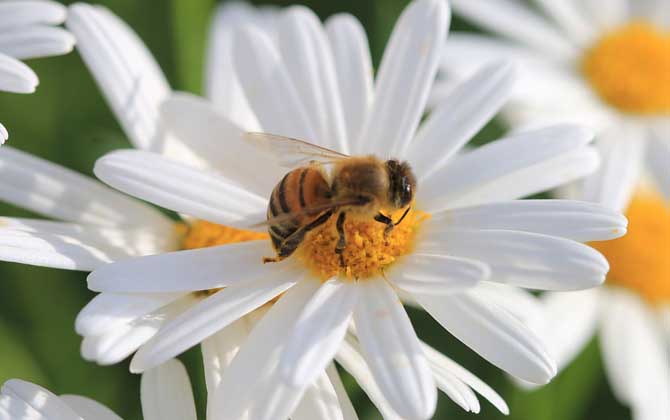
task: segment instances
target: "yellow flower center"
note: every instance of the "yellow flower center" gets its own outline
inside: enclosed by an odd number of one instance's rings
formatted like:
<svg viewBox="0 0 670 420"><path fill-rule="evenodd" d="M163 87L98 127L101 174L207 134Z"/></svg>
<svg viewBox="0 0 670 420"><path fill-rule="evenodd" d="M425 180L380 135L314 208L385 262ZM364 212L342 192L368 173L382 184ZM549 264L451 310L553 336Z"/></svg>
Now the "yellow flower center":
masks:
<svg viewBox="0 0 670 420"><path fill-rule="evenodd" d="M639 192L633 199L626 213L629 222L627 235L615 240L590 244L605 255L611 265L607 280L607 284L625 287L636 292L652 304L665 303L670 303L670 207L658 194L648 191Z"/></svg>
<svg viewBox="0 0 670 420"><path fill-rule="evenodd" d="M605 35L587 51L581 62L582 71L603 100L623 112L641 115L670 114L670 33L664 32L652 25L644 22L632 22Z"/></svg>
<svg viewBox="0 0 670 420"><path fill-rule="evenodd" d="M336 217L332 217L324 226L308 235L296 252L298 257L318 278L325 280L337 276L347 279L362 279L378 275L383 275L385 269L400 257L411 252L418 227L425 220L430 216L426 213L415 210L410 210L401 223L393 228L389 233L385 234L386 225L375 220L361 219L350 217L345 221L344 226L346 245L340 257L335 251L339 238L336 228ZM389 216L397 222L405 211L401 210Z"/></svg>
<svg viewBox="0 0 670 420"><path fill-rule="evenodd" d="M177 229L182 235L181 249L185 250L209 247L255 240L269 240L269 234L238 229L201 220L198 220L190 225L182 224L177 224ZM222 289L214 289L197 292L198 295L211 295Z"/></svg>

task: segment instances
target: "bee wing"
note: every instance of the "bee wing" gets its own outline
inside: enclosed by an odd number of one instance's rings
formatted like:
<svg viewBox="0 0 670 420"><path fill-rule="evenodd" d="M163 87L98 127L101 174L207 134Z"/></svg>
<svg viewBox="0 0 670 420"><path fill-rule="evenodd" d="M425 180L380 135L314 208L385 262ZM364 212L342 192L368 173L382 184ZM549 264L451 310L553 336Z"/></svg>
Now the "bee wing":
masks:
<svg viewBox="0 0 670 420"><path fill-rule="evenodd" d="M324 163L329 163L349 157L348 155L315 145L299 139L264 133L252 132L248 132L244 134L243 138L250 143L273 154L278 160L281 167L294 168L307 165L311 162L316 161Z"/></svg>
<svg viewBox="0 0 670 420"><path fill-rule="evenodd" d="M314 206L304 207L295 211L287 213L283 213L274 217L270 218L265 221L249 226L250 229L256 229L260 227L267 226L278 225L291 220L297 216L312 214L310 215L317 215L326 211L335 209L339 207L352 205L363 205L368 203L370 199L364 198L352 198L350 199L344 199L330 202L326 204Z"/></svg>

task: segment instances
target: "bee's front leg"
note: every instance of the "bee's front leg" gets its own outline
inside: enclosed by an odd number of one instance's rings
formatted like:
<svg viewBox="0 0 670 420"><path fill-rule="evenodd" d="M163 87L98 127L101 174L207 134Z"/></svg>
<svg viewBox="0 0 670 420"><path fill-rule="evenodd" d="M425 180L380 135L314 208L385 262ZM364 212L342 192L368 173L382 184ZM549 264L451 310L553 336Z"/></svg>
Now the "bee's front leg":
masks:
<svg viewBox="0 0 670 420"><path fill-rule="evenodd" d="M394 223L392 219L385 215L381 213L379 213L373 218L377 221L386 225L386 227L384 231L384 236L386 237L392 231L394 227Z"/></svg>
<svg viewBox="0 0 670 420"><path fill-rule="evenodd" d="M339 213L338 218L336 222L336 227L338 235L339 236L335 251L340 257L340 265L343 267L347 266L345 264L343 253L346 246L346 239L344 229L344 224L346 216L346 213L343 211Z"/></svg>

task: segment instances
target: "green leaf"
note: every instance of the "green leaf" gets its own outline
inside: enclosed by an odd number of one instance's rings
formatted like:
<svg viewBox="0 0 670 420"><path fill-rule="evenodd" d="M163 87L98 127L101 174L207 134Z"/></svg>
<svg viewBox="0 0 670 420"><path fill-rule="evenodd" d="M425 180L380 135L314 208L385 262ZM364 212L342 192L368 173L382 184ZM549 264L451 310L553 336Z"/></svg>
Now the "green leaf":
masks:
<svg viewBox="0 0 670 420"><path fill-rule="evenodd" d="M172 0L172 17L174 37L175 57L177 72L178 88L195 93L201 93L202 87L204 61L209 24L213 10L214 0Z"/></svg>

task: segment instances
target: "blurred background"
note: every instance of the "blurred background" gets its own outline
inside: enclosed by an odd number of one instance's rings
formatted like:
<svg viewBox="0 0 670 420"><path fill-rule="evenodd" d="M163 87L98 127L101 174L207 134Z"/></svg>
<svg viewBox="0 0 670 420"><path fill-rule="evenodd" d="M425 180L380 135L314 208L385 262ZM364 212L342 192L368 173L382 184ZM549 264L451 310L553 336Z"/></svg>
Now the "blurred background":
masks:
<svg viewBox="0 0 670 420"><path fill-rule="evenodd" d="M17 377L38 383L59 394L82 394L106 404L127 420L142 419L139 401L139 376L128 373L128 362L105 368L86 362L79 355L80 338L74 331L74 320L78 312L94 295L86 289L85 273L54 270L0 262L0 382ZM77 53L61 57L33 60L28 63L39 75L40 83L36 95L0 94L0 117L10 132L9 145L91 176L94 160L109 151L130 146ZM527 392L519 390L496 368L488 364L448 334L427 315L410 310L410 314L420 337L478 375L503 396L510 406L510 419L526 420L629 419L631 415L613 397L604 378L596 339L574 363L548 386L539 391ZM201 93L204 54L210 16L217 2L213 0L109 0L96 2L108 7L133 27L151 50L175 89ZM338 12L349 12L356 16L366 28L375 65L379 63L384 46L395 21L408 0L305 0L300 3L312 8L322 19ZM204 419L205 395L200 350L193 349L181 357L189 369L199 407L199 418ZM350 377L344 378L360 419L382 418ZM456 419L477 418L475 414L466 413L441 394L435 419ZM495 121L477 135L477 142L484 143L504 133L504 127ZM501 419L505 417L483 400L479 419ZM0 202L0 215L29 217L34 215ZM456 17L452 22L452 29L473 30ZM291 1L266 1L262 4L290 5Z"/></svg>

